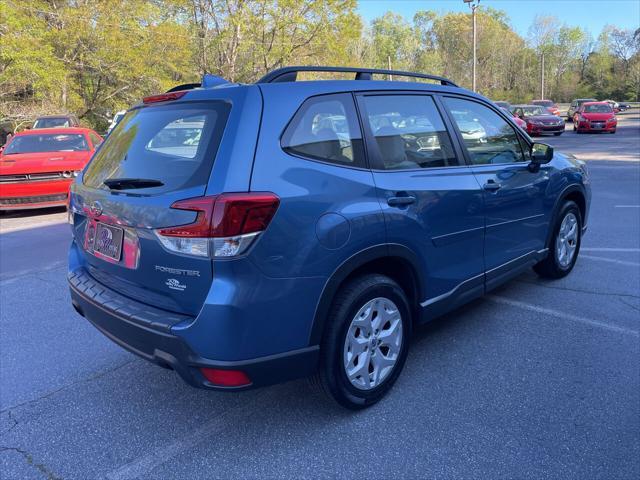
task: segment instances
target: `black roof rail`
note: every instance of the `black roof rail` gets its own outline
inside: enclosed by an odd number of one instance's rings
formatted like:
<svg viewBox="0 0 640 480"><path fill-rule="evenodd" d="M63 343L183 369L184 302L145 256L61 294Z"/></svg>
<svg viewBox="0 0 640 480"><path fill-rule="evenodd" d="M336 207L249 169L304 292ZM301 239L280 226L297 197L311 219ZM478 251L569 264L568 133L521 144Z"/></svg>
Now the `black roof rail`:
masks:
<svg viewBox="0 0 640 480"><path fill-rule="evenodd" d="M440 76L420 73L393 70L353 67L310 66L288 66L269 72L255 83L271 83L292 82L296 81L298 72L325 72L348 73L355 73L355 80L372 80L372 74L394 75L405 77L418 78L432 80L436 81L443 85L447 86L458 87L455 83L448 79Z"/></svg>

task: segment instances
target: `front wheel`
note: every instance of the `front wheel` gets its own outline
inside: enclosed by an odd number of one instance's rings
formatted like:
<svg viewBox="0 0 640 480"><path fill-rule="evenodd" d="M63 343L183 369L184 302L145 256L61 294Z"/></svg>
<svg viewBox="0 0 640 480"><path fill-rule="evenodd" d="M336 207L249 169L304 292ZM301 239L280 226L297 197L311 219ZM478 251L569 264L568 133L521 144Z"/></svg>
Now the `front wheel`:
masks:
<svg viewBox="0 0 640 480"><path fill-rule="evenodd" d="M547 257L533 267L537 274L546 278L558 279L566 276L573 268L578 256L581 242L582 224L582 220L580 210L574 201L569 201L564 204L557 217L556 223L553 227L553 233L549 245L549 251Z"/></svg>
<svg viewBox="0 0 640 480"><path fill-rule="evenodd" d="M554 136L560 136L562 133L563 132L554 132Z"/></svg>
<svg viewBox="0 0 640 480"><path fill-rule="evenodd" d="M322 387L334 400L344 407L355 410L365 408L378 402L390 389L398 377L404 365L408 350L412 324L410 310L406 295L400 286L386 275L368 274L354 279L347 283L336 296L327 320L328 324L322 340L319 377Z"/></svg>

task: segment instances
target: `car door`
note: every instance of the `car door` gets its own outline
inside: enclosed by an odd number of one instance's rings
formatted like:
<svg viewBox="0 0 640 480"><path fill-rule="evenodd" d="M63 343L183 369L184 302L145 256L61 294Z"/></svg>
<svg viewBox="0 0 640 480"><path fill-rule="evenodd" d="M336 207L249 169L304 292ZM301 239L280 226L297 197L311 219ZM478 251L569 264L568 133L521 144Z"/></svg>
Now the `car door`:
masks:
<svg viewBox="0 0 640 480"><path fill-rule="evenodd" d="M485 224L484 249L487 288L500 283L520 269L538 261L544 253L548 224L544 202L546 189L548 185L551 167L544 165L539 168L532 169L529 164L530 154L527 141L519 135L515 126L496 110L481 102L466 97L444 96L443 102L449 115L456 127L458 138L464 148L464 153L479 184L483 189ZM469 121L478 125L474 130L482 134L469 134Z"/></svg>
<svg viewBox="0 0 640 480"><path fill-rule="evenodd" d="M416 254L418 265L427 280L420 298L424 321L483 293L483 243L484 215L482 211L482 192L470 168L465 165L461 152L449 133L451 124L443 117L437 102L432 95L417 93L381 93L371 92L357 95L369 160L385 221L387 241L391 246L398 245L409 248Z"/></svg>

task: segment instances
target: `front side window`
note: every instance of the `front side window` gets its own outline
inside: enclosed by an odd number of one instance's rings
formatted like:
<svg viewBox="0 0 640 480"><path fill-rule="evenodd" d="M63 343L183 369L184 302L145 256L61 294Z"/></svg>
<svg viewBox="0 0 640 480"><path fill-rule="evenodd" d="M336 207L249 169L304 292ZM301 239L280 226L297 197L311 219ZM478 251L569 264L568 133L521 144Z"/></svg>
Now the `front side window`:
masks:
<svg viewBox="0 0 640 480"><path fill-rule="evenodd" d="M491 109L477 102L457 98L445 97L444 102L460 132L465 146L471 160L472 164L476 165L521 162L526 160L517 133L510 124Z"/></svg>
<svg viewBox="0 0 640 480"><path fill-rule="evenodd" d="M373 95L363 97L363 101L366 118L379 150L380 164L376 168L387 170L396 170L454 166L458 164L450 138L434 102L430 96L414 95Z"/></svg>
<svg viewBox="0 0 640 480"><path fill-rule="evenodd" d="M341 165L364 167L364 156L361 135L351 95L347 94L336 94L310 98L305 102L295 115L283 135L281 144L283 149L288 153L313 159Z"/></svg>
<svg viewBox="0 0 640 480"><path fill-rule="evenodd" d="M84 135L80 134L32 134L30 135L18 136L14 137L5 150L4 155L27 153L74 151L86 151L90 149Z"/></svg>

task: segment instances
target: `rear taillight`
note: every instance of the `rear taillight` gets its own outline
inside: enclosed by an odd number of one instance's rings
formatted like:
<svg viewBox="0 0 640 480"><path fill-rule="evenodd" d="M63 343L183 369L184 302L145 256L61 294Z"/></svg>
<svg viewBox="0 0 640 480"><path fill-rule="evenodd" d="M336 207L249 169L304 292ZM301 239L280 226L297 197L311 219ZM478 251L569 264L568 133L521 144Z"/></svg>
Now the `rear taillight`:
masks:
<svg viewBox="0 0 640 480"><path fill-rule="evenodd" d="M279 198L273 193L227 193L215 196L194 198L175 202L170 208L198 212L195 221L190 224L163 228L156 231L158 238L166 248L174 252L197 256L219 258L238 256L246 252L258 235L267 228L279 205Z"/></svg>

